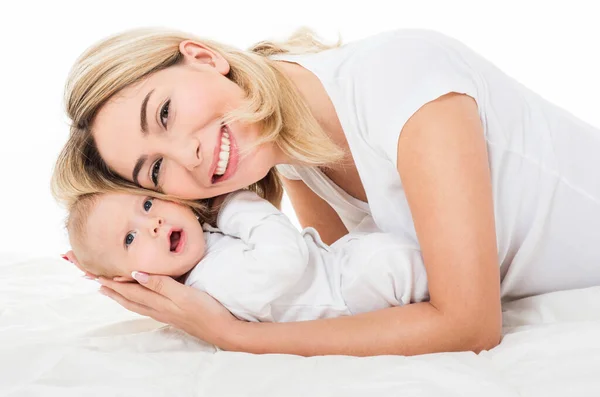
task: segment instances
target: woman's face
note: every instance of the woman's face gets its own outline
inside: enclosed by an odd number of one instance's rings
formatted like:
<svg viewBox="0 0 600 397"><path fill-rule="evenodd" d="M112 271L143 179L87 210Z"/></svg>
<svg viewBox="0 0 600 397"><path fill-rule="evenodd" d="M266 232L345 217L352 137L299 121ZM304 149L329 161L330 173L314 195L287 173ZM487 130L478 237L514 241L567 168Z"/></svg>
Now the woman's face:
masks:
<svg viewBox="0 0 600 397"><path fill-rule="evenodd" d="M230 67L225 59L197 43L186 41L179 46L185 60L179 64L157 72L118 93L100 109L92 127L94 137L100 154L109 167L121 176L146 188L189 199L197 199L213 197L243 188L263 178L276 163L280 154L273 144L265 144L246 151L259 136L258 125L247 125L237 122L230 125L222 125L222 118L227 112L240 106L244 96L244 90L226 77Z"/></svg>

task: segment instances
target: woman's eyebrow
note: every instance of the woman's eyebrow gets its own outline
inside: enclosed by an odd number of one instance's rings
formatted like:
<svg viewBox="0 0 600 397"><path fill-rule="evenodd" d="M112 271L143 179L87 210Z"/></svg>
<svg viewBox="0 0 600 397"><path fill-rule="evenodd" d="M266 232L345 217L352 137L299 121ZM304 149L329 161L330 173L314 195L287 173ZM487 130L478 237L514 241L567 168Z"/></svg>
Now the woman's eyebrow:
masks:
<svg viewBox="0 0 600 397"><path fill-rule="evenodd" d="M142 102L140 110L140 125L142 133L144 137L148 134L147 109L148 102L151 96L154 91L154 88L146 95ZM148 156L142 155L137 160L132 173L132 178L135 184L140 185L138 180L138 176L140 171L144 164Z"/></svg>
<svg viewBox="0 0 600 397"><path fill-rule="evenodd" d="M147 114L147 105L152 94L154 90L151 90L145 97L143 101L142 102L140 112L140 125L143 136L147 135L148 131Z"/></svg>
<svg viewBox="0 0 600 397"><path fill-rule="evenodd" d="M139 180L138 179L139 173L144 164L148 157L149 156L143 155L142 155L137 160L132 173L132 179L136 185L140 186Z"/></svg>

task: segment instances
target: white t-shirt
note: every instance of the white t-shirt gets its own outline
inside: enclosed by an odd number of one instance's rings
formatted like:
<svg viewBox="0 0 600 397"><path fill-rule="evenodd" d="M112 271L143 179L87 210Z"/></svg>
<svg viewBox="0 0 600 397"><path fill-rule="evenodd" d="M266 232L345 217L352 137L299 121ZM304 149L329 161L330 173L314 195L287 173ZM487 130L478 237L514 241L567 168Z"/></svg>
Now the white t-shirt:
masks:
<svg viewBox="0 0 600 397"><path fill-rule="evenodd" d="M418 244L410 211L397 170L397 142L404 124L423 105L451 92L467 94L476 100L486 139L491 172L503 297L509 299L563 289L600 285L600 252L595 246L600 240L600 131L581 121L527 89L460 42L436 32L421 30L398 30L377 35L317 54L275 55L272 59L298 63L318 77L333 102L368 198L368 204L353 198L338 187L317 168L301 166L279 165L278 170L289 179L303 180L308 187L332 206L349 230L353 230L366 215L371 215L380 230L400 235Z"/></svg>

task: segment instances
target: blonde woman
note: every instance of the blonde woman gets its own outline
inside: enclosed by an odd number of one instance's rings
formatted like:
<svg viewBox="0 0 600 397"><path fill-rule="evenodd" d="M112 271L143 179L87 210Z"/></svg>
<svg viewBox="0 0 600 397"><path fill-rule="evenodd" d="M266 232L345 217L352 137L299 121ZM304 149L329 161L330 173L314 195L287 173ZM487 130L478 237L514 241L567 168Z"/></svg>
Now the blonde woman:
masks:
<svg viewBox="0 0 600 397"><path fill-rule="evenodd" d="M501 301L557 290L600 285L600 175L600 132L528 90L459 42L435 32L414 30L388 32L341 46L325 46L306 31L300 31L284 43L263 42L246 51L176 32L149 29L126 32L98 43L82 55L73 68L66 89L67 110L72 122L71 135L56 165L53 184L56 197L69 203L88 192L145 190L160 198L195 200L216 197L248 186L277 205L282 194L277 169L302 225L316 227L325 242L332 243L371 215L378 229L409 239L421 248L429 282L430 301L342 318L281 324L240 322L209 296L163 276L136 273L137 284L101 279L102 292L128 309L172 325L225 349L258 353L378 355L490 349L501 339Z"/></svg>

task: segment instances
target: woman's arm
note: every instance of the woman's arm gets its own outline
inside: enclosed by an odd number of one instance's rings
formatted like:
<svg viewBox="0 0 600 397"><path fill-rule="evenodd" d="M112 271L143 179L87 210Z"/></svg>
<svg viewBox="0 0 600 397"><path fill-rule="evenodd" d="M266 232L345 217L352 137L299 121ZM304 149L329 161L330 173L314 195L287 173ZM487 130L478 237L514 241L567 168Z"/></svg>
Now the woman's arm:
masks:
<svg viewBox="0 0 600 397"><path fill-rule="evenodd" d="M488 346L500 343L502 322L500 292L500 276L491 179L485 137L475 100L469 96L453 93L444 96L426 105L409 120L399 140L398 149L398 170L401 176L417 233L427 272L432 306L442 313L463 322L468 332Z"/></svg>
<svg viewBox="0 0 600 397"><path fill-rule="evenodd" d="M338 215L329 204L315 193L301 180L292 180L282 177L285 190L289 197L297 217L302 227L313 227L318 231L321 238L326 244L331 244L348 233L348 231Z"/></svg>
<svg viewBox="0 0 600 397"><path fill-rule="evenodd" d="M492 348L498 344L501 336L500 286L490 176L484 137L475 102L468 96L451 94L423 106L405 125L398 143L398 170L401 175L422 250L428 277L431 301L391 308L349 317L291 323L245 323L234 319L215 303L205 304L184 286L177 287L171 279L151 275L143 284L147 288L102 280L108 288L104 292L130 310L167 322L193 335L226 349L257 353L287 353L307 356L329 354L362 355L397 354L408 355L447 351L479 351Z"/></svg>
<svg viewBox="0 0 600 397"><path fill-rule="evenodd" d="M326 354L370 355L375 354L415 354L444 351L489 349L499 343L501 331L500 285L490 175L484 136L475 101L466 95L449 94L422 107L405 125L398 143L398 171L402 179L422 251L427 272L430 292L430 302L409 305L345 318L286 324L236 324L239 330L226 348L260 353L281 352L305 355Z"/></svg>

